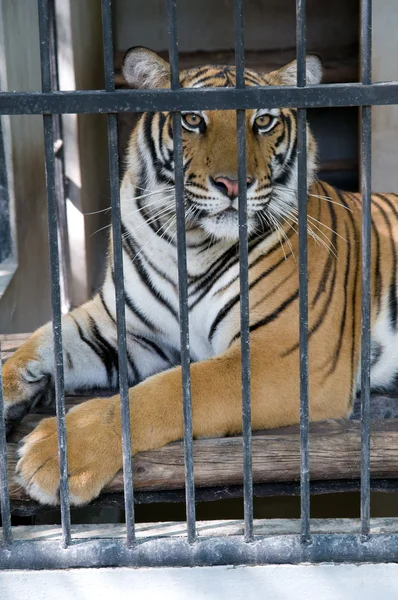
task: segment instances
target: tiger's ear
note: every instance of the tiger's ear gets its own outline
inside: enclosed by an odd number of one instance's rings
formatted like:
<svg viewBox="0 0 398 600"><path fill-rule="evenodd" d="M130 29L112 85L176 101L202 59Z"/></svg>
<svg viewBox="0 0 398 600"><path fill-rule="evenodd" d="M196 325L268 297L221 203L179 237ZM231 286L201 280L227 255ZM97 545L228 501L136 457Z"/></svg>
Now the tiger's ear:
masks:
<svg viewBox="0 0 398 600"><path fill-rule="evenodd" d="M291 85L295 86L297 83L297 61L293 60L285 66L280 69L269 74L273 81L275 81L275 85ZM311 54L306 56L306 85L316 85L320 83L322 78L322 63L319 57L315 54Z"/></svg>
<svg viewBox="0 0 398 600"><path fill-rule="evenodd" d="M133 47L128 50L125 55L122 66L122 71L125 79L130 86L134 88L165 88L170 87L170 71L169 64L154 52L144 47Z"/></svg>

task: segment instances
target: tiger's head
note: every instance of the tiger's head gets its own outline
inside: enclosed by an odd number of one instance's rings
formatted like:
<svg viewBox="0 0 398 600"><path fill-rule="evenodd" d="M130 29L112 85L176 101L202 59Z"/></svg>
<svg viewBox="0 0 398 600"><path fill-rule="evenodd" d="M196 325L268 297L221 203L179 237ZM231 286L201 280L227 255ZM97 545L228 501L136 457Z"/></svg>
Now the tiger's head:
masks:
<svg viewBox="0 0 398 600"><path fill-rule="evenodd" d="M236 112L232 110L192 110L181 113L183 147L185 200L187 228L200 228L208 235L217 239L236 240L239 234L238 215L238 169ZM287 217L297 213L297 130L295 109L272 109L262 106L246 111L247 211L249 235L272 230ZM127 160L129 170L136 179L137 189L159 191L157 201L151 195L151 202L162 205L162 198L171 198L166 192L174 183L173 134L171 113L144 113L131 139ZM155 53L145 48L137 47L127 51L123 65L123 76L132 88L170 88L170 65ZM181 88L235 87L236 73L234 66L205 66L182 71L180 75ZM296 85L297 71L296 60L280 69L264 75L245 69L245 83L246 87L265 86ZM307 125L307 187L313 183L316 166L316 145ZM321 62L317 56L311 55L306 58L307 85L320 84L322 73Z"/></svg>

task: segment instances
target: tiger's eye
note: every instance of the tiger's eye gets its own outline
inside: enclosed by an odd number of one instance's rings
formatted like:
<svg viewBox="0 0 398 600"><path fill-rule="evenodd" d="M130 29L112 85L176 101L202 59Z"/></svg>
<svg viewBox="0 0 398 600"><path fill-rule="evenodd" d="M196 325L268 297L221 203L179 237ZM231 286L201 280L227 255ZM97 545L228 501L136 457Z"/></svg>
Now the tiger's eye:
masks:
<svg viewBox="0 0 398 600"><path fill-rule="evenodd" d="M183 115L183 118L186 124L191 127L199 127L203 121L203 116L202 118L199 114L193 113L188 113Z"/></svg>
<svg viewBox="0 0 398 600"><path fill-rule="evenodd" d="M266 114L258 116L255 120L255 124L256 124L258 128L262 129L266 128L272 123L273 119L274 118L270 115Z"/></svg>

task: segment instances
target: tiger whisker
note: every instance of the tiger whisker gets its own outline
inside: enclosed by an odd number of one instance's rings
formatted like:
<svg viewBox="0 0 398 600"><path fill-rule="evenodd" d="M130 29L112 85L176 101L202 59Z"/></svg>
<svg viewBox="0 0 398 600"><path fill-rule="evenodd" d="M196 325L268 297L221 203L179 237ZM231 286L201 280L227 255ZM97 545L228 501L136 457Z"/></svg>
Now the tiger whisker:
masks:
<svg viewBox="0 0 398 600"><path fill-rule="evenodd" d="M150 237L140 249L134 256L131 260L132 260L133 263L134 261L144 250L147 246L153 239L156 236L161 239L162 239L164 235L169 228L169 226L162 234L160 237L156 232L151 235ZM172 220L176 218L174 214L164 225L163 227L169 224L169 223L172 224ZM131 232L129 236L132 236Z"/></svg>
<svg viewBox="0 0 398 600"><path fill-rule="evenodd" d="M159 219L159 217L166 216L170 214L175 213L175 210L171 207L167 207L150 216L152 217L145 219L143 223L141 223L138 227L134 227L133 232L135 233L144 227L151 224ZM129 231L124 234L123 239L125 239L129 237L130 233Z"/></svg>
<svg viewBox="0 0 398 600"><path fill-rule="evenodd" d="M279 242L284 255L285 261L287 258L282 239L284 237L287 241L288 239L283 229L272 214L270 212L268 215L264 215L265 218L266 216L267 221L270 222L271 226L273 225L278 236ZM292 249L291 247L291 251L293 252ZM290 244L290 239L289 242Z"/></svg>
<svg viewBox="0 0 398 600"><path fill-rule="evenodd" d="M100 210L84 213L83 212L83 216L88 216L101 213L103 212L107 212L111 210L113 208L110 206L108 207Z"/></svg>
<svg viewBox="0 0 398 600"><path fill-rule="evenodd" d="M337 232L322 222L315 218L310 215L307 215L307 218L318 223L323 226L334 234L341 238L344 242L348 241ZM289 211L295 211L296 215L298 215L298 212L297 207L292 206L284 200L282 199L278 199L288 207ZM313 223L312 224L326 239L335 250L336 250L335 246L331 243L331 241L325 233L318 227Z"/></svg>
<svg viewBox="0 0 398 600"><path fill-rule="evenodd" d="M317 235L313 230L310 224L307 221L307 231L314 241L322 245L328 252L332 252L332 253L337 259L337 251L335 247L330 240L323 231L318 228L315 224L312 224L326 239L328 243ZM296 213L293 212L293 206L287 216L294 222L298 225L299 224L298 217L298 213L296 208ZM290 225L297 235L299 235L297 230L289 223ZM283 217L281 218L287 222Z"/></svg>
<svg viewBox="0 0 398 600"><path fill-rule="evenodd" d="M352 209L345 205L336 201L331 199L329 196L319 195L309 193L308 196L312 197L325 200L331 203L341 207L353 213ZM275 185L277 186L273 186L281 191L282 191L286 190L290 192L296 197L297 193L297 191L293 188L291 188L287 186L281 186Z"/></svg>
<svg viewBox="0 0 398 600"><path fill-rule="evenodd" d="M336 248L327 235L318 227L312 222L312 226L314 227L324 236L325 240L321 239L313 230L310 224L307 221L307 230L313 238L316 241L321 244L329 251L333 251L334 257L335 255L337 259L337 253L336 255L337 250ZM297 208L294 213L293 208L290 215L297 225L299 224L298 217L298 213Z"/></svg>
<svg viewBox="0 0 398 600"><path fill-rule="evenodd" d="M112 223L109 223L90 234L90 237L102 231L111 227L112 227ZM128 217L139 212L145 208L143 206L142 208L138 208L124 215L124 216ZM150 206L153 204L158 204L155 202L151 203L147 203L149 204L146 206ZM170 206L175 203L171 202L170 201ZM169 198L174 197L174 194L173 196L169 196Z"/></svg>

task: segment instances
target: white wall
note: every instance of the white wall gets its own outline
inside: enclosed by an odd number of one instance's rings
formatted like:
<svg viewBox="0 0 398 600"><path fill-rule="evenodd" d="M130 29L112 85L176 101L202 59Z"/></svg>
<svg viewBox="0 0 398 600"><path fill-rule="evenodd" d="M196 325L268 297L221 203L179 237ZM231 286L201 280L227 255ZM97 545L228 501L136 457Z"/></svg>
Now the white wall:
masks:
<svg viewBox="0 0 398 600"><path fill-rule="evenodd" d="M324 565L300 566L223 567L144 569L81 569L65 571L0 571L0 583L1 597L5 600L101 600L202 600L261 600L396 600L398 596L398 564L373 565Z"/></svg>

